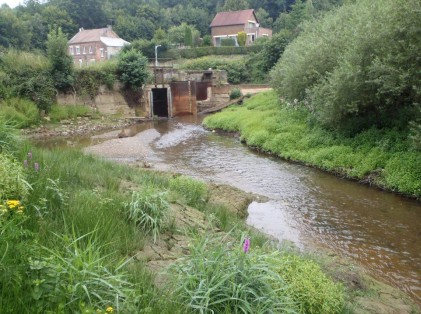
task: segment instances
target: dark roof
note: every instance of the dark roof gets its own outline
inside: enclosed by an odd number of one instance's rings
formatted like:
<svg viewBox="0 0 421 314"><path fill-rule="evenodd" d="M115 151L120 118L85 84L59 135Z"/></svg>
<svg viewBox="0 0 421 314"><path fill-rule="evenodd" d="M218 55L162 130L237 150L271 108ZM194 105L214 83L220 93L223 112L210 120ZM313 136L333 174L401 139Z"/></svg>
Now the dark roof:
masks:
<svg viewBox="0 0 421 314"><path fill-rule="evenodd" d="M85 43L92 42L96 42L101 40L101 37L117 38L121 38L110 28L112 27L108 27L104 28L96 29L85 30L81 28L78 33L69 40L68 44Z"/></svg>
<svg viewBox="0 0 421 314"><path fill-rule="evenodd" d="M239 25L248 23L248 20L252 20L254 18L257 22L257 18L253 9L249 9L247 10L235 11L225 12L221 12L217 13L212 22L210 26L212 27L219 26Z"/></svg>

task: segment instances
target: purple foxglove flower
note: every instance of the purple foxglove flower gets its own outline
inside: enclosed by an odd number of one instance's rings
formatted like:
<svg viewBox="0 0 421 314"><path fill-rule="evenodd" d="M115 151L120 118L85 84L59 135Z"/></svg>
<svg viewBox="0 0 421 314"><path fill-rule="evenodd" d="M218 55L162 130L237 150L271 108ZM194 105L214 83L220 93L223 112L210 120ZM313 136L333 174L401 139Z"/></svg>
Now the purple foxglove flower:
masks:
<svg viewBox="0 0 421 314"><path fill-rule="evenodd" d="M28 160L25 159L23 163L24 163L24 167L27 168L28 166Z"/></svg>
<svg viewBox="0 0 421 314"><path fill-rule="evenodd" d="M39 163L35 162L37 163L34 163L35 172L36 170L38 173L39 169Z"/></svg>
<svg viewBox="0 0 421 314"><path fill-rule="evenodd" d="M250 245L250 239L248 238L247 237L244 241L243 250L244 253L247 253L249 251Z"/></svg>
<svg viewBox="0 0 421 314"><path fill-rule="evenodd" d="M32 152L28 152L28 159L31 160L32 158Z"/></svg>

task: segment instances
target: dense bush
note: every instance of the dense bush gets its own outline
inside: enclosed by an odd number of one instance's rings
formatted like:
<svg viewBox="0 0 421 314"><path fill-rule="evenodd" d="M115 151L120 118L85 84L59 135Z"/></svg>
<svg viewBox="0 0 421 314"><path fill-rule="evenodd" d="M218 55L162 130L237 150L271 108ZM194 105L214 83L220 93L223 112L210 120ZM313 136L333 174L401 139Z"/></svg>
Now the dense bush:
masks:
<svg viewBox="0 0 421 314"><path fill-rule="evenodd" d="M276 255L270 256L270 262L274 267L275 271L282 277L285 282L285 287L282 293L288 295L297 305L299 313L321 313L330 314L341 313L344 303L344 290L341 284L336 284L329 278L325 275L318 264L310 259L300 257L299 255L290 253L281 253ZM273 283L276 287L277 283Z"/></svg>
<svg viewBox="0 0 421 314"><path fill-rule="evenodd" d="M32 100L40 110L48 111L55 100L56 91L54 87L54 83L49 72L49 64L46 58L39 54L23 52L18 52L13 50L9 50L4 53L0 54L0 73L3 72L0 76L0 86L3 85L3 97L23 97Z"/></svg>
<svg viewBox="0 0 421 314"><path fill-rule="evenodd" d="M241 97L242 95L242 93L240 89L236 88L235 88L230 91L230 95L229 96L231 100L233 99L237 99Z"/></svg>
<svg viewBox="0 0 421 314"><path fill-rule="evenodd" d="M77 93L83 97L89 98L93 100L97 96L99 92L99 87L104 84L107 88L112 89L114 84L117 80L116 74L117 66L117 62L110 61L105 63L93 65L79 69L76 69L74 73L75 77L74 88Z"/></svg>
<svg viewBox="0 0 421 314"><path fill-rule="evenodd" d="M148 61L146 57L140 52L133 49L126 51L120 53L118 58L117 69L118 76L120 81L128 88L134 91L139 91L147 81L149 76L148 67Z"/></svg>
<svg viewBox="0 0 421 314"><path fill-rule="evenodd" d="M288 46L272 74L273 85L279 94L291 101L296 99L312 109L317 119L327 126L353 134L361 130L375 126L381 127L388 126L406 127L409 120L415 116L416 112L414 107L421 102L421 78L418 70L421 66L421 59L417 56L421 46L419 32L421 21L419 15L421 4L418 0L389 0L381 2L356 1L327 14L322 20L307 25L299 37Z"/></svg>

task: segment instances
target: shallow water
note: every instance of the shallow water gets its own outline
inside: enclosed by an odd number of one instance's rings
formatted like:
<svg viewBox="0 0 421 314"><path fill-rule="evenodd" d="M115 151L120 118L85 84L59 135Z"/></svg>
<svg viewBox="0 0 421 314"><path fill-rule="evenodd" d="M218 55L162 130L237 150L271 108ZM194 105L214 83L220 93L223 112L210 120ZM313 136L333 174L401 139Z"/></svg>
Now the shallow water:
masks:
<svg viewBox="0 0 421 314"><path fill-rule="evenodd" d="M325 246L363 265L376 276L386 281L411 295L417 303L421 304L421 203L412 200L342 179L320 171L256 153L240 143L237 139L227 136L221 136L202 128L200 118L190 116L167 121L158 121L134 126L139 133L134 137L126 139L116 139L113 133L85 141L82 145L92 145L88 150L102 149L104 153L115 145L119 145L119 156L107 156L117 161L131 162L143 157L158 169L175 171L206 180L228 184L247 191L267 196L271 201L262 204L254 202L250 205L247 223L281 240L289 240L301 247L310 246L315 243ZM142 146L142 157L137 149L137 145ZM79 145L78 139L72 139L75 146ZM132 146L126 151L120 147Z"/></svg>

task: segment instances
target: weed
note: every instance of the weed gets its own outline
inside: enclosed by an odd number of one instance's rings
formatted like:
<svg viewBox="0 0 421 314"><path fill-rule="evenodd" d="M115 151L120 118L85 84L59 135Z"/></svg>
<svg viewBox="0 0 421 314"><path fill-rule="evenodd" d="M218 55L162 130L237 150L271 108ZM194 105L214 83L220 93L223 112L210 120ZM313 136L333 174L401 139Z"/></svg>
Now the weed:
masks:
<svg viewBox="0 0 421 314"><path fill-rule="evenodd" d="M161 232L163 230L169 205L165 198L165 193L155 191L149 188L144 190L141 192L133 192L130 202L126 204L127 215L129 220L134 222L139 227L146 232L152 234L155 242L158 236Z"/></svg>

